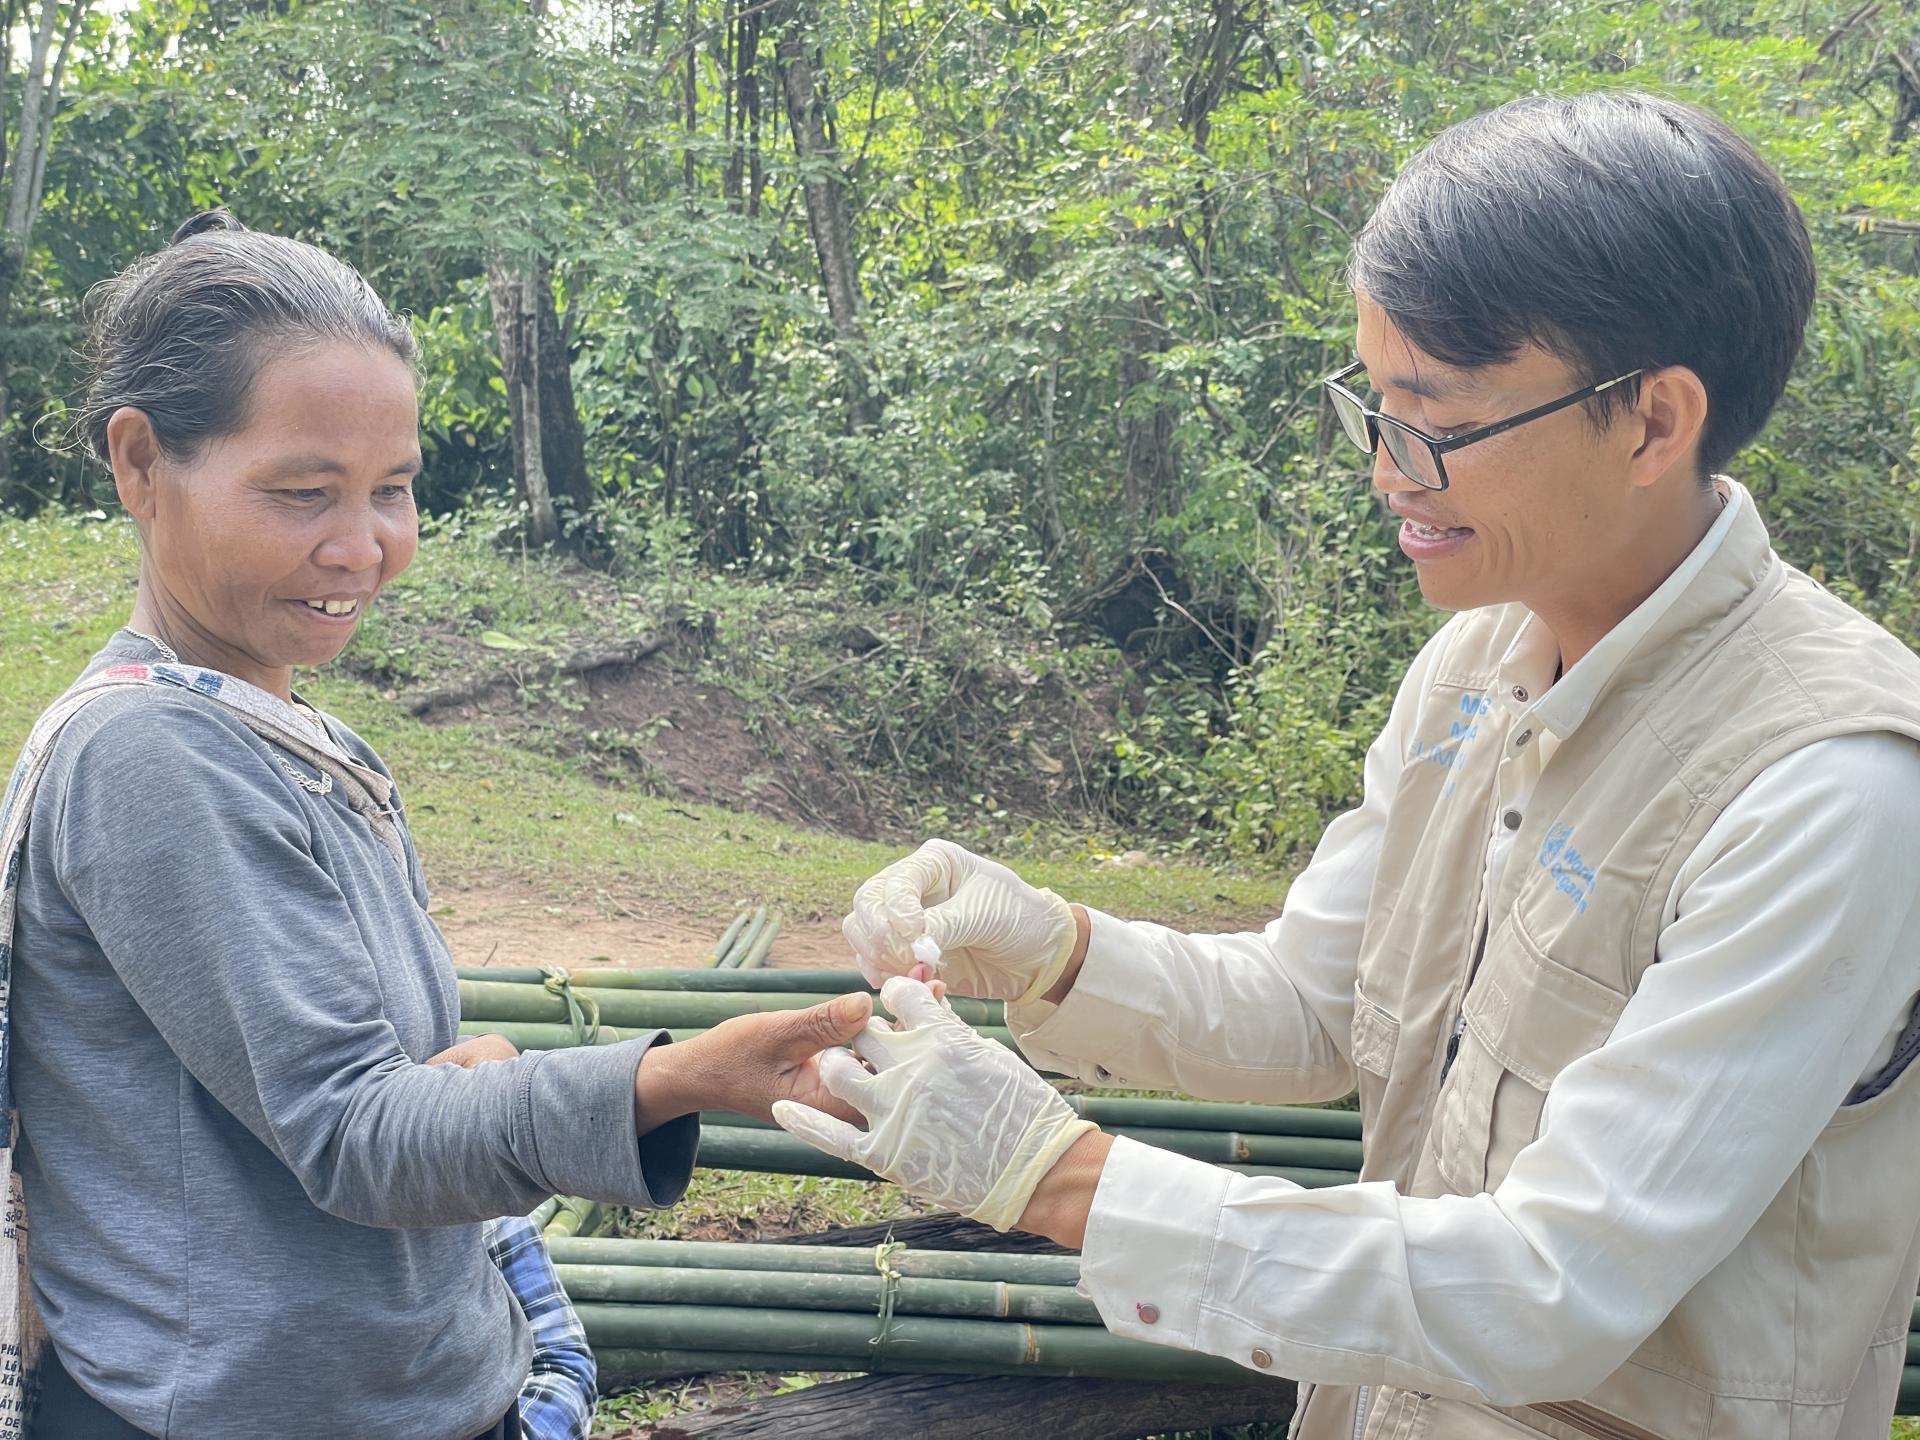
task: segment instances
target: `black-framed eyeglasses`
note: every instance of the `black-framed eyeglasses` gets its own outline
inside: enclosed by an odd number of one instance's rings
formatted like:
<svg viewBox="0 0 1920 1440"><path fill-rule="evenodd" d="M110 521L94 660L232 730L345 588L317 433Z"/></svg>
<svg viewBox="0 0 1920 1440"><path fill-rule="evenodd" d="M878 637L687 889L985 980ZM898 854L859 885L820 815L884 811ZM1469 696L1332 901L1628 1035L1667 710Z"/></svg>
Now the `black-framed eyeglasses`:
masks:
<svg viewBox="0 0 1920 1440"><path fill-rule="evenodd" d="M1383 443L1391 459L1406 478L1427 489L1444 490L1449 486L1443 456L1594 397L1643 373L1641 369L1578 390L1553 401L1464 434L1445 437L1435 437L1375 409L1380 395L1371 389L1364 400L1345 384L1367 367L1360 360L1321 381L1348 438L1364 453L1372 456Z"/></svg>

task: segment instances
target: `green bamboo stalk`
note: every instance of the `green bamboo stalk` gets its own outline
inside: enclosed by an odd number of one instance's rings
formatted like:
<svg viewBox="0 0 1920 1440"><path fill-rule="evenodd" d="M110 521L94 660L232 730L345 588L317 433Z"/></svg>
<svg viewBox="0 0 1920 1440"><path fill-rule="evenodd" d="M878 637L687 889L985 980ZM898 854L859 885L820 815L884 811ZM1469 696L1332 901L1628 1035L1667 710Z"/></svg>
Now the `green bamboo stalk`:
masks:
<svg viewBox="0 0 1920 1440"><path fill-rule="evenodd" d="M1359 1171L1362 1161L1360 1141L1293 1136L1251 1135L1240 1132L1115 1126L1110 1132L1174 1153L1219 1164L1247 1164Z"/></svg>
<svg viewBox="0 0 1920 1440"><path fill-rule="evenodd" d="M1144 1112L1091 1110L1082 1094L1069 1094L1063 1100L1102 1128L1138 1137L1147 1131L1236 1131L1245 1137L1287 1137L1293 1139L1359 1140L1359 1116L1347 1110L1314 1110L1308 1106L1217 1106L1205 1100L1141 1100L1155 1109ZM732 1110L712 1110L707 1117L709 1125L744 1125L750 1129L778 1129L771 1120L742 1115ZM1259 1122L1252 1125L1212 1125L1213 1117L1247 1116ZM1320 1116L1338 1116L1355 1122L1350 1125L1324 1125L1316 1119ZM1343 1152L1352 1156L1357 1165L1357 1152ZM1197 1116L1182 1114L1190 1108ZM1153 1119L1132 1119L1139 1114ZM1251 1114L1263 1110L1274 1114Z"/></svg>
<svg viewBox="0 0 1920 1440"><path fill-rule="evenodd" d="M783 924L783 917L775 910L751 947L747 949L738 963L738 968L742 970L754 970L762 967Z"/></svg>
<svg viewBox="0 0 1920 1440"><path fill-rule="evenodd" d="M1359 1113L1304 1106L1245 1104L1176 1099L1154 1099L1073 1095L1066 1099L1081 1115L1103 1126L1142 1127L1236 1131L1248 1134L1277 1134L1359 1140L1362 1131Z"/></svg>
<svg viewBox="0 0 1920 1440"><path fill-rule="evenodd" d="M709 991L797 991L836 994L872 989L856 969L764 969L748 972L719 973L710 968L585 966L570 968L569 977L576 985L618 989L704 992ZM543 983L547 973L536 966L455 966L458 979L529 984Z"/></svg>
<svg viewBox="0 0 1920 1440"><path fill-rule="evenodd" d="M527 1217L536 1232L542 1232L557 1211L560 1201L559 1196L550 1196L536 1207Z"/></svg>
<svg viewBox="0 0 1920 1440"><path fill-rule="evenodd" d="M869 1180L877 1178L865 1168L819 1151L784 1131L703 1124L697 1164L703 1168ZM1277 1175L1309 1188L1353 1183L1357 1176L1357 1160L1352 1170L1303 1163L1289 1164L1216 1162L1246 1174ZM1206 1132L1166 1132L1187 1137L1204 1136Z"/></svg>
<svg viewBox="0 0 1920 1440"><path fill-rule="evenodd" d="M554 1214L542 1231L543 1240L565 1239L591 1234L600 1227L607 1217L600 1202L573 1196L561 1196Z"/></svg>
<svg viewBox="0 0 1920 1440"><path fill-rule="evenodd" d="M598 1004L601 1022L636 1028L708 1027L733 1016L758 1011L802 1009L827 996L787 993L703 993L652 992L576 987L575 995ZM565 1023L568 1015L563 998L536 985L462 980L458 984L462 1019L531 1023Z"/></svg>
<svg viewBox="0 0 1920 1440"><path fill-rule="evenodd" d="M1133 1133L1150 1129L1237 1131L1248 1136L1275 1136L1358 1141L1361 1135L1357 1112L1328 1111L1306 1106L1237 1105L1185 1100L1112 1100L1095 1105L1106 1098L1069 1095L1063 1097L1079 1113L1108 1129ZM743 1125L752 1128L776 1128L772 1122L731 1112L708 1112L708 1123Z"/></svg>
<svg viewBox="0 0 1920 1440"><path fill-rule="evenodd" d="M578 1238L550 1242L549 1252L556 1265L658 1267L688 1269L874 1276L875 1248L801 1244L779 1245L738 1242ZM965 1280L1073 1287L1080 1277L1080 1258L1073 1255L903 1249L895 1252L888 1263L904 1277Z"/></svg>
<svg viewBox="0 0 1920 1440"><path fill-rule="evenodd" d="M1303 1168L1356 1172L1362 1167L1362 1148L1359 1141L1315 1136L1259 1134L1179 1128L1151 1128L1109 1124L1107 1132L1210 1163ZM780 1128L771 1121L734 1112L703 1112L703 1127L772 1131Z"/></svg>
<svg viewBox="0 0 1920 1440"><path fill-rule="evenodd" d="M538 985L544 982L547 974L539 967L511 966L485 966L455 965L456 978L464 980L470 979Z"/></svg>
<svg viewBox="0 0 1920 1440"><path fill-rule="evenodd" d="M885 1345L869 1345L881 1329L877 1316L810 1311L786 1311L726 1306L587 1303L575 1306L594 1349L664 1349L671 1345L700 1350L725 1350L749 1345L762 1353L795 1355L795 1368L806 1368L799 1357L874 1355L873 1368L902 1361L985 1364L1007 1372L1157 1379L1245 1379L1249 1373L1228 1359L1118 1338L1100 1327L900 1315L889 1321Z"/></svg>
<svg viewBox="0 0 1920 1440"><path fill-rule="evenodd" d="M798 1371L828 1373L935 1373L979 1375L996 1373L995 1367L984 1365L942 1364L935 1362L893 1361L887 1356L798 1356L760 1351L727 1351L614 1348L595 1345L594 1354L602 1388L637 1384L655 1379L711 1373L756 1372L788 1374Z"/></svg>
<svg viewBox="0 0 1920 1440"><path fill-rule="evenodd" d="M709 955L706 963L709 968L718 966L720 961L728 952L738 935L749 919L750 912L743 908L724 932Z"/></svg>
<svg viewBox="0 0 1920 1440"><path fill-rule="evenodd" d="M857 970L825 969L772 969L716 971L708 969L584 967L570 972L576 983L605 988L702 992L714 990L768 992L796 991L811 993L839 994L872 989ZM493 978L486 974L462 978Z"/></svg>
<svg viewBox="0 0 1920 1440"><path fill-rule="evenodd" d="M1913 1415L1920 1414L1920 1365L1911 1365L1904 1366L1898 1394L1896 1414Z"/></svg>
<svg viewBox="0 0 1920 1440"><path fill-rule="evenodd" d="M458 1030L462 1037L497 1034L507 1038L521 1051L537 1050L546 1051L573 1048L578 1044L571 1026L545 1023L462 1019ZM705 1033L707 1026L613 1026L603 1021L595 1044L612 1044L663 1028L676 1043ZM996 1027L975 1027L978 1033L1019 1053L1008 1030Z"/></svg>
<svg viewBox="0 0 1920 1440"><path fill-rule="evenodd" d="M757 939L768 918L768 909L764 904L755 908L752 917L735 941L734 945L717 962L718 968L738 969L740 959Z"/></svg>
<svg viewBox="0 0 1920 1440"><path fill-rule="evenodd" d="M885 1300L888 1281L872 1269L871 1254L868 1274L827 1274L619 1265L558 1265L559 1278L574 1303L597 1302L761 1307L780 1310L843 1311L875 1316ZM935 1278L903 1278L893 1283L895 1314L1038 1321L1090 1325L1103 1324L1093 1303L1067 1285L1024 1285L993 1281Z"/></svg>
<svg viewBox="0 0 1920 1440"><path fill-rule="evenodd" d="M838 998L843 992L687 992L605 989L575 984L573 994L581 1001L596 1004L601 1022L637 1028L709 1026L741 1014L806 1008ZM535 1023L568 1023L566 1000L541 986L514 982L460 980L457 985L463 1020ZM1004 1007L1000 1002L960 999L952 1001L956 1013L970 1024L1004 1029ZM875 1012L885 1018L889 1013L876 1002Z"/></svg>

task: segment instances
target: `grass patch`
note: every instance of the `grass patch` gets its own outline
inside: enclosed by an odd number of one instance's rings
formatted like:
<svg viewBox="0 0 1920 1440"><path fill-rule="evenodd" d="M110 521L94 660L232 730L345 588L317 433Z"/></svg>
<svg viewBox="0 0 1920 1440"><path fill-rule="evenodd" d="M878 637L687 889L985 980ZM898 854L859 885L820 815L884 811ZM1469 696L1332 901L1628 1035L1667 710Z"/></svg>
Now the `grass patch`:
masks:
<svg viewBox="0 0 1920 1440"><path fill-rule="evenodd" d="M365 735L398 777L426 865L437 887L489 881L523 882L564 905L605 891L663 899L692 916L724 921L741 901L779 905L796 914L835 915L861 880L902 852L900 846L858 841L765 818L649 795L641 787L595 780L580 758L562 758L504 743L481 725L428 726L374 683L351 676L343 664L299 678L302 690ZM56 516L0 522L0 585L10 597L0 616L0 744L15 752L35 718L129 614L139 561L132 531L126 522ZM1099 869L1108 845L1088 839L1079 850L1019 856L1022 874L1082 902L1110 911L1190 926L1237 924L1277 907L1283 886L1275 875L1172 863L1125 869ZM450 626L494 628L539 641L552 637L542 626L576 627L590 619L557 564L502 555L458 538L429 541L402 586L412 586L409 608L427 599L455 610ZM366 623L381 646L426 644L381 630L378 606ZM625 624L644 629L637 613Z"/></svg>

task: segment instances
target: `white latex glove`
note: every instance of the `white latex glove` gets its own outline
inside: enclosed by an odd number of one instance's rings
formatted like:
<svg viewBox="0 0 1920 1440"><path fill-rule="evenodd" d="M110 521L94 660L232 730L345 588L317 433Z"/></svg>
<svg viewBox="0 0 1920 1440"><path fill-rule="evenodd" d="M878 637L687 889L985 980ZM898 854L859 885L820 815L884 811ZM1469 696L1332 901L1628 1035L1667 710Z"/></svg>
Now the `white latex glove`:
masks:
<svg viewBox="0 0 1920 1440"><path fill-rule="evenodd" d="M812 1108L785 1099L772 1104L773 1118L784 1128L822 1151L864 1166L920 1196L1005 1232L1019 1219L1041 1179L1080 1136L1096 1128L1073 1111L1051 1086L1002 1045L979 1036L919 981L897 976L885 981L880 998L897 1019L894 1028L875 1018L847 1049L828 1049L819 1058L820 1077L828 1090L867 1118L865 1131ZM856 1053L875 1068L871 1075L854 1057Z"/></svg>
<svg viewBox="0 0 1920 1440"><path fill-rule="evenodd" d="M935 838L867 880L856 893L853 909L842 926L863 975L876 987L888 976L906 974L916 961L913 942L924 934L939 947L934 972L955 994L1020 1002L1043 996L1065 969L1076 944L1076 924L1069 905L1051 891L1031 886L1005 865L977 856L950 841Z"/></svg>

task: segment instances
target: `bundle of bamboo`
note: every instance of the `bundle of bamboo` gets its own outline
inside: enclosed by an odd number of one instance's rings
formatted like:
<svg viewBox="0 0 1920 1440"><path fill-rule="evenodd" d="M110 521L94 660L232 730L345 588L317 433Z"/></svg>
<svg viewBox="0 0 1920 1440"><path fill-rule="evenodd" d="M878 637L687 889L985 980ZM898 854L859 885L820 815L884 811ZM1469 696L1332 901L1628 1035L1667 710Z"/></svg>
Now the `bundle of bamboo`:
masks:
<svg viewBox="0 0 1920 1440"><path fill-rule="evenodd" d="M1242 1379L1246 1373L1229 1361L1125 1340L1106 1333L1092 1304L1075 1290L1079 1260L1070 1256L910 1251L685 1242L555 1239L549 1246L562 1282L578 1310L606 1381L613 1383L713 1369L783 1369L1042 1374L1177 1379Z"/></svg>
<svg viewBox="0 0 1920 1440"><path fill-rule="evenodd" d="M1091 1304L1073 1292L1078 1262L1073 1257L912 1251L888 1262L894 1278L876 1270L874 1253L830 1248L571 1239L568 1201L543 1206L547 1239L606 1376L613 1383L714 1369L1056 1374L1199 1380L1244 1380L1249 1372L1227 1361L1121 1340L1101 1330ZM714 950L716 969L462 968L462 1034L503 1033L523 1050L616 1042L627 1031L665 1028L679 1041L740 1013L801 1008L868 986L857 971L760 969L780 921L762 909L740 915ZM1280 1175L1307 1187L1352 1183L1360 1168L1360 1120L1354 1112L1303 1107L1069 1095L1067 1103L1111 1132L1250 1174ZM719 1112L703 1116L700 1165L712 1168L871 1179L869 1171L818 1152L763 1120ZM1916 1302L1899 1395L1900 1414L1920 1414L1920 1302ZM1013 1047L999 1002L958 999L954 1008L981 1034ZM581 1008L598 1015L597 1028L579 1024ZM891 1315L880 1338L878 1310Z"/></svg>
<svg viewBox="0 0 1920 1440"><path fill-rule="evenodd" d="M580 1314L606 1384L715 1370L1023 1374L1199 1381L1245 1381L1252 1373L1224 1359L1122 1339L1106 1332L1092 1303L1076 1291L1076 1257L912 1251L894 1255L863 1250L662 1241L554 1241L550 1246L563 1284ZM1899 1397L1900 1414L1920 1413L1920 1311L1917 1305Z"/></svg>
<svg viewBox="0 0 1920 1440"><path fill-rule="evenodd" d="M1107 1333L1092 1302L1077 1291L1078 1256L930 1251L702 1242L556 1239L549 1246L563 1284L578 1309L606 1381L613 1384L706 1370L773 1370L1045 1374L1181 1380L1247 1380L1251 1373L1228 1360L1125 1340ZM1916 1303L1900 1395L1901 1413L1920 1412L1920 1309Z"/></svg>

